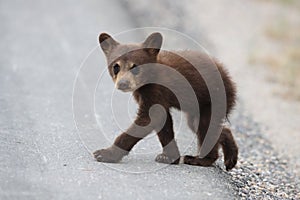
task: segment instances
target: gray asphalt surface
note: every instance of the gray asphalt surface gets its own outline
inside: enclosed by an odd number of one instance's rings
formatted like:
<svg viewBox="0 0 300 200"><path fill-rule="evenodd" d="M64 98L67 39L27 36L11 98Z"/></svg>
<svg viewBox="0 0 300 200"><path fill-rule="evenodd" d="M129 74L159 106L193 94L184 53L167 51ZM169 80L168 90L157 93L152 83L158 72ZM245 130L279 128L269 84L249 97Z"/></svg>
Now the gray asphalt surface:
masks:
<svg viewBox="0 0 300 200"><path fill-rule="evenodd" d="M110 104L107 100L113 87L112 81L105 76L101 85L106 89L97 89L96 96L95 109L101 114L92 117L93 105L89 100L94 93L98 78L103 70L101 64L105 63L103 55L98 48L86 64L90 67L86 72L81 71L76 83L75 97L82 97L78 103L75 99L75 116L78 122L79 131L74 124L72 102L73 85L83 60L97 44L97 37L100 32L105 31L116 33L136 26L135 21L123 6L117 1L13 1L0 1L1 40L0 49L0 141L0 199L163 199L200 199L233 199L235 194L227 175L220 167L203 168L183 165L170 166L154 163L155 156L160 150L156 137L152 136L136 147L133 153L120 164L102 164L95 161L89 152L109 145L111 141L119 132L117 126L113 122ZM184 135L179 135L179 140L181 146L189 145L193 137L189 138ZM127 103L129 95L119 94L118 101ZM134 105L130 105L130 112L134 113ZM112 132L101 133L103 128ZM128 123L125 118L122 127ZM122 114L118 119L122 122Z"/></svg>

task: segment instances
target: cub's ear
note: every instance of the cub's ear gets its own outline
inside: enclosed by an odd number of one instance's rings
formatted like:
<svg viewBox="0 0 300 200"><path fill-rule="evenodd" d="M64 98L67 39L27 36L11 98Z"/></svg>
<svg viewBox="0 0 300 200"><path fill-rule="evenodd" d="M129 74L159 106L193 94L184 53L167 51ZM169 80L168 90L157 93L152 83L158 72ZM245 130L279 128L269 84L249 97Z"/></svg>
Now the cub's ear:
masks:
<svg viewBox="0 0 300 200"><path fill-rule="evenodd" d="M112 50L113 49L118 45L120 44L111 37L111 36L106 33L101 33L99 36L99 42L101 47L103 51L106 55L106 56L110 54Z"/></svg>
<svg viewBox="0 0 300 200"><path fill-rule="evenodd" d="M163 38L161 34L157 32L156 32L154 33L153 33L149 36L148 37L143 43L143 47L146 48L146 49L149 53L153 55L157 55L159 52L162 45L162 42Z"/></svg>

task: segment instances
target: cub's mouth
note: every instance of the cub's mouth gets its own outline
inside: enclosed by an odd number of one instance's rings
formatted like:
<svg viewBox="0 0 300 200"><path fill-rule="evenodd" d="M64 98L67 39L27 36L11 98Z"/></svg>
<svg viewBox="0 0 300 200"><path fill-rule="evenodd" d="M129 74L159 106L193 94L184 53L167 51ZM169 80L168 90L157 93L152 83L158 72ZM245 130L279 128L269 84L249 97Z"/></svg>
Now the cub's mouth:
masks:
<svg viewBox="0 0 300 200"><path fill-rule="evenodd" d="M116 88L119 90L123 92L133 92L134 90L130 88L122 89Z"/></svg>

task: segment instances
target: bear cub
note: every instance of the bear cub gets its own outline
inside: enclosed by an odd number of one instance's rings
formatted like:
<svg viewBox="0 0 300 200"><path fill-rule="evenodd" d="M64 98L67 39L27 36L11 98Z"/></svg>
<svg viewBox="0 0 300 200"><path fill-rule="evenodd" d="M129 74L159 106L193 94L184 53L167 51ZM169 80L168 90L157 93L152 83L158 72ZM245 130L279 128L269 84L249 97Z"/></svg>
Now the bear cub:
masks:
<svg viewBox="0 0 300 200"><path fill-rule="evenodd" d="M132 92L135 99L139 106L136 119L132 125L123 133L116 138L113 145L108 148L95 151L94 156L97 161L115 163L120 161L124 156L128 154L135 144L153 131L155 131L163 148L163 152L157 156L155 160L162 163L175 164L182 163L201 166L211 166L219 157L219 148L221 147L223 151L226 170L230 170L236 165L238 157L238 148L230 129L223 124L234 107L236 99L236 90L235 85L225 68L215 59L203 53L191 50L179 51L166 51L161 49L163 38L161 34L156 32L147 37L145 41L139 44L122 44L113 39L110 35L103 33L99 35L99 43L106 57L108 65L108 70L117 89L126 92ZM171 107L180 110L186 114L188 125L196 135L199 148L205 148L207 152L203 155L195 155L197 156L186 155L181 157L174 137L172 117L170 113ZM218 95L223 91L224 98L218 98L217 104L212 102L212 92ZM215 83L218 78L222 81L222 88L219 88ZM213 118L213 105L218 109L217 114ZM221 105L224 105L224 113Z"/></svg>

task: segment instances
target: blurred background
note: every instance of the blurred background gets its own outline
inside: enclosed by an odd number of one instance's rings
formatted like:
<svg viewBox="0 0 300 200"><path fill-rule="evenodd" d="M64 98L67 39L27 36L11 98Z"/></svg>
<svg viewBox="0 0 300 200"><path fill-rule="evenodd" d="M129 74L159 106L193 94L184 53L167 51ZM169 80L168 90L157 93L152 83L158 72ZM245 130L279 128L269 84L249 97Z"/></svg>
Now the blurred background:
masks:
<svg viewBox="0 0 300 200"><path fill-rule="evenodd" d="M205 199L261 198L280 199L299 199L300 151L300 53L300 2L296 0L217 0L213 1L203 0L182 1L178 0L130 0L118 1L90 0L86 1L72 0L55 1L37 0L20 1L16 0L0 0L0 127L0 199L148 199L159 198L172 199L176 198ZM101 133L96 120L103 122L109 133L112 141L119 130L112 122L110 102L104 100L109 92L100 89L97 98L97 109L106 114L98 118L94 113L95 106L93 100L100 73L105 67L105 58L99 47L98 36L100 32L107 32L113 35L136 28L152 27L150 30L171 29L187 35L196 41L212 55L220 60L230 72L238 87L238 103L229 120L240 149L240 157L237 167L230 172L224 172L222 159L213 168L206 168L187 166L162 166L154 162L154 155L130 156L119 165L103 165L96 162L90 154L89 149L81 140L83 135L87 137L85 140L97 145L98 140L87 136ZM140 42L149 32L119 40L122 42ZM175 48L183 46L165 36L165 43ZM132 170L161 169L150 173L132 174ZM117 99L127 103L133 114L136 107L128 103L129 95ZM146 152L153 147L146 140L139 148ZM106 88L114 88L109 76L102 84ZM88 70L82 66L90 54L94 58L88 60ZM76 127L73 116L80 118L81 126ZM178 139L184 146L187 138L180 134ZM99 147L112 143L99 141ZM174 122L181 122L180 117L175 115ZM76 102L76 97L80 97L83 102ZM80 110L74 111L74 104Z"/></svg>

